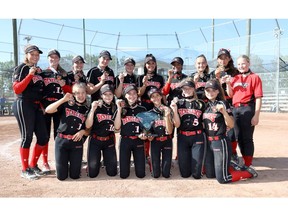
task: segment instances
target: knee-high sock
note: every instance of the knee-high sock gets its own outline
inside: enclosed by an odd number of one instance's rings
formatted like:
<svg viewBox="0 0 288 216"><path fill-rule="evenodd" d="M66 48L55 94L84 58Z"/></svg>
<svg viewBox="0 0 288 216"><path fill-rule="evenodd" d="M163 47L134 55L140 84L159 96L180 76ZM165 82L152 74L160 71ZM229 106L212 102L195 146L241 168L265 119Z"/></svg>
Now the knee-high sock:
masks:
<svg viewBox="0 0 288 216"><path fill-rule="evenodd" d="M145 144L144 142L145 148L145 156L149 156L150 154L150 141L149 140L145 140Z"/></svg>
<svg viewBox="0 0 288 216"><path fill-rule="evenodd" d="M48 162L48 142L43 148L42 154L43 164L49 163Z"/></svg>
<svg viewBox="0 0 288 216"><path fill-rule="evenodd" d="M232 154L233 154L237 153L237 149L236 151L238 142L237 141L233 141L231 142L232 146Z"/></svg>
<svg viewBox="0 0 288 216"><path fill-rule="evenodd" d="M247 171L233 171L229 170L232 176L232 182L238 181L242 179L246 179L252 177L252 175Z"/></svg>
<svg viewBox="0 0 288 216"><path fill-rule="evenodd" d="M244 163L246 166L250 166L252 164L253 156L243 156Z"/></svg>
<svg viewBox="0 0 288 216"><path fill-rule="evenodd" d="M20 154L22 166L22 170L25 171L29 166L28 167L29 156L30 148L24 148L20 147Z"/></svg>
<svg viewBox="0 0 288 216"><path fill-rule="evenodd" d="M35 167L37 164L39 158L43 150L44 146L40 146L40 145L36 143L33 150L32 156L30 162L30 167Z"/></svg>

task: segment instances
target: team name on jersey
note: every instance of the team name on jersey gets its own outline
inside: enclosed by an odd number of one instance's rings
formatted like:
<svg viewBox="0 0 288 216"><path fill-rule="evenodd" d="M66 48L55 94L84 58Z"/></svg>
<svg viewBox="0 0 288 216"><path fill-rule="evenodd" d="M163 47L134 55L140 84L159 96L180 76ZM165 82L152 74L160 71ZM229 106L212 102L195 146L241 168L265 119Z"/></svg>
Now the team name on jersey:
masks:
<svg viewBox="0 0 288 216"><path fill-rule="evenodd" d="M239 86L243 88L247 88L249 84L248 83L236 82L235 81L234 88Z"/></svg>
<svg viewBox="0 0 288 216"><path fill-rule="evenodd" d="M205 87L206 83L207 82L197 82L196 85L196 89L201 87Z"/></svg>
<svg viewBox="0 0 288 216"><path fill-rule="evenodd" d="M198 118L201 116L202 112L201 110L191 109L179 109L178 111L181 118L183 115L191 114L194 115Z"/></svg>
<svg viewBox="0 0 288 216"><path fill-rule="evenodd" d="M155 120L154 123L155 128L156 127L161 126L165 126L165 121L163 120L157 119L159 120Z"/></svg>
<svg viewBox="0 0 288 216"><path fill-rule="evenodd" d="M86 118L85 115L74 110L67 108L65 109L66 113L66 117L73 116L79 118L82 122L83 124Z"/></svg>
<svg viewBox="0 0 288 216"><path fill-rule="evenodd" d="M126 123L134 122L139 123L139 119L137 117L133 116L127 116L124 118L122 118L122 121L123 125L128 124Z"/></svg>
<svg viewBox="0 0 288 216"><path fill-rule="evenodd" d="M148 81L147 84L147 86L154 86L158 88L158 90L161 86L162 85L158 82L152 81Z"/></svg>
<svg viewBox="0 0 288 216"><path fill-rule="evenodd" d="M56 83L60 85L60 80L58 80L54 78L44 78L44 82L45 86L46 86L52 83Z"/></svg>
<svg viewBox="0 0 288 216"><path fill-rule="evenodd" d="M215 121L217 114L215 113L204 113L203 115L203 119L208 119L212 122L216 122Z"/></svg>
<svg viewBox="0 0 288 216"><path fill-rule="evenodd" d="M32 79L33 83L35 83L39 81L43 81L43 78L42 77L38 75L34 75Z"/></svg>
<svg viewBox="0 0 288 216"><path fill-rule="evenodd" d="M112 81L114 84L114 77L112 76L108 76L106 79L106 81ZM101 77L102 76L98 77L99 83L101 81Z"/></svg>
<svg viewBox="0 0 288 216"><path fill-rule="evenodd" d="M112 119L112 115L102 114L98 113L100 114L96 114L98 121L99 122L106 120L111 120Z"/></svg>

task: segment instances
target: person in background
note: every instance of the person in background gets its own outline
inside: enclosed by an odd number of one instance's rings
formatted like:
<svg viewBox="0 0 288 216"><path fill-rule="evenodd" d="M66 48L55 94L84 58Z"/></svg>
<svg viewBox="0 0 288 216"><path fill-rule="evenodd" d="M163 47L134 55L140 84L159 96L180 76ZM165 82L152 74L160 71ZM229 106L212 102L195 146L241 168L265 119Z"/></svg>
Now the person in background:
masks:
<svg viewBox="0 0 288 216"><path fill-rule="evenodd" d="M42 101L44 109L51 104L57 101L63 97L66 92L71 93L72 89L71 84L68 78L67 72L62 68L60 64L60 60L61 56L58 50L53 49L48 52L49 67L40 74L43 78L44 82L44 86L43 99ZM52 122L53 120L53 136L55 140L57 134L57 130L60 122L60 114L56 112L51 114L45 113L45 117L46 125L48 131L49 139L50 139L51 130ZM50 174L51 170L50 166L48 162L48 142L43 149L42 153L43 163L43 170L46 174Z"/></svg>
<svg viewBox="0 0 288 216"><path fill-rule="evenodd" d="M24 48L25 56L23 63L16 67L13 78L13 90L16 95L16 99L13 105L13 111L18 123L21 135L20 155L22 167L21 177L31 180L32 179L36 179L43 174L37 164L37 161L42 152L43 148L48 143L48 134L45 122L44 114L40 102L43 96L44 83L42 78L39 74L41 70L37 65L41 55L43 52L35 45L29 45ZM33 134L34 132L37 140L33 152L29 167L29 161L30 149L33 138Z"/></svg>
<svg viewBox="0 0 288 216"><path fill-rule="evenodd" d="M115 87L115 78L114 71L108 66L110 62L112 59L110 52L106 50L104 50L100 52L98 59L99 62L98 65L90 69L87 74L87 83L88 89L87 93L91 95L91 102L99 100L101 98L99 89L105 84L109 84Z"/></svg>
<svg viewBox="0 0 288 216"><path fill-rule="evenodd" d="M101 100L95 101L92 102L90 111L86 120L86 127L91 128L91 132L90 137L88 143L87 156L88 165L87 169L89 178L94 178L98 176L100 170L101 164L101 151L106 170L107 176L113 176L117 175L117 160L115 144L115 137L114 122L112 118L116 110L116 106L113 102L114 94L114 87L108 84L104 84L100 89Z"/></svg>
<svg viewBox="0 0 288 216"><path fill-rule="evenodd" d="M254 143L253 136L255 127L259 122L260 112L262 104L263 91L262 86L262 81L260 77L256 74L250 70L250 61L249 57L245 55L241 55L237 60L237 63L239 74L234 77L227 76L225 81L227 85L227 92L230 97L232 97L232 103L234 107L233 113L235 120L235 132L239 145L240 151L242 155L244 162L245 166L249 167L252 165L254 152Z"/></svg>
<svg viewBox="0 0 288 216"><path fill-rule="evenodd" d="M152 126L151 132L158 135L155 137L151 137L150 142L151 140L151 147L150 151L152 168L152 176L155 178L159 178L161 174L165 178L170 178L170 173L172 162L172 149L173 151L172 142L172 138L173 127L171 111L170 107L163 104L163 100L162 93L159 89L155 88L151 88L148 93L150 99L154 105L153 110L152 108L151 112L157 113L158 117L154 122Z"/></svg>
<svg viewBox="0 0 288 216"><path fill-rule="evenodd" d="M82 161L83 153L83 146L84 142L83 135L88 136L88 130L86 130L85 122L87 117L89 107L87 106L86 101L86 96L87 96L85 83L77 83L72 86L73 94L67 92L65 96L46 107L45 111L50 114L58 112L60 115L60 122L59 126L57 130L57 136L55 140L55 154L56 172L56 176L58 180L62 181L68 178L68 175L72 179L76 179L80 178L81 174Z"/></svg>
<svg viewBox="0 0 288 216"><path fill-rule="evenodd" d="M192 77L196 87L196 91L198 99L202 99L202 101L205 97L204 90L206 82L210 79L208 62L207 61L206 56L202 54L198 56L197 55L195 62L195 67L197 71L191 74L191 78Z"/></svg>
<svg viewBox="0 0 288 216"><path fill-rule="evenodd" d="M115 94L117 98L121 98L122 96L123 89L132 84L136 85L137 76L134 73L134 71L136 63L134 59L129 57L124 60L124 67L125 71L117 76L116 77L116 85Z"/></svg>
<svg viewBox="0 0 288 216"><path fill-rule="evenodd" d="M258 175L256 171L251 167L247 167L243 168L235 164L235 167L230 166L231 149L231 145L230 140L227 136L227 130L233 130L234 125L234 121L232 113L230 108L230 104L226 101L223 88L220 83L217 79L212 79L206 82L205 89L205 95L208 100L206 109L203 116L204 127L208 142L208 146L206 154L205 165L205 171L207 178L216 178L218 182L222 184L232 182L238 181L242 179L257 177Z"/></svg>
<svg viewBox="0 0 288 216"><path fill-rule="evenodd" d="M202 176L202 171L205 149L205 138L203 132L203 123L202 118L205 108L205 104L203 100L197 99L197 95L195 89L195 84L190 76L182 81L179 86L182 90L183 94L181 99L173 99L170 105L173 111L173 121L174 125L177 129L177 149L178 163L180 171L180 175L184 178L192 177L199 180Z"/></svg>
<svg viewBox="0 0 288 216"><path fill-rule="evenodd" d="M115 130L120 130L119 152L120 172L120 178L124 179L129 177L130 173L131 156L131 152L133 153L133 157L135 166L135 173L138 178L144 178L146 174L145 173L145 161L144 142L147 138L144 133L142 133L139 120L136 116L138 113L145 112L146 108L138 104L138 90L135 85L131 85L123 90L123 96L124 100L120 99L117 100L117 110L113 116L114 122Z"/></svg>
<svg viewBox="0 0 288 216"><path fill-rule="evenodd" d="M225 82L222 78L228 75L232 77L236 76L239 72L238 72L237 68L235 68L233 60L229 49L221 48L218 53L217 58L217 63L216 70L212 71L210 75L211 75L210 78L215 78L219 80L222 85L222 87L224 90L225 97L226 99L229 103L231 107L231 109L233 109L232 102L232 98L226 93L227 87ZM231 129L228 133L228 137L230 138L232 147L232 153L231 160L237 163L239 163L239 158L237 152L237 146L238 144L235 135L235 131Z"/></svg>

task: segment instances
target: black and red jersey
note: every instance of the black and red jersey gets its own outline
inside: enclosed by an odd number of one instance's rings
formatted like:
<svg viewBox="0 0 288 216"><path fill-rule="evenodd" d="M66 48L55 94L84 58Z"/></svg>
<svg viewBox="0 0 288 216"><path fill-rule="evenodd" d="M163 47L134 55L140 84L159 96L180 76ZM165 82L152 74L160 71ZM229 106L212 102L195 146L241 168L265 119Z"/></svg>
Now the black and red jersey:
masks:
<svg viewBox="0 0 288 216"><path fill-rule="evenodd" d="M93 123L91 131L91 134L95 134L98 136L99 136L103 137L108 136L115 132L114 126L114 122L113 118L112 118L116 110L116 105L113 103L109 105L103 102L103 104L101 107L97 107L97 108L94 114Z"/></svg>
<svg viewBox="0 0 288 216"><path fill-rule="evenodd" d="M87 78L84 73L83 71L76 72L76 73L72 71L71 71L67 72L67 74L68 78L71 83L71 85L75 84L75 75L77 74L79 78L79 82L81 82L87 84Z"/></svg>
<svg viewBox="0 0 288 216"><path fill-rule="evenodd" d="M80 105L77 103L71 106L66 102L61 105L57 109L60 114L60 123L57 132L67 135L73 135L75 134L82 129L85 129L85 123L88 113L88 106L86 105Z"/></svg>
<svg viewBox="0 0 288 216"><path fill-rule="evenodd" d="M223 114L220 112L216 111L216 105L218 104L222 104L225 106L224 107L229 115L232 116L232 111L231 109L228 101L216 101L214 102L208 101L206 110L205 111L203 115L203 120L204 124L205 132L207 136L222 136L226 135L227 129L227 128Z"/></svg>
<svg viewBox="0 0 288 216"><path fill-rule="evenodd" d="M109 84L115 87L115 78L114 71L110 68L107 66L104 71L97 66L90 69L87 74L87 81L88 83L92 83L93 85L97 85L101 80L101 76L102 76L104 72L108 73L108 80L106 80L104 84ZM92 102L97 100L101 98L100 95L100 91L97 91L91 95L91 100Z"/></svg>
<svg viewBox="0 0 288 216"><path fill-rule="evenodd" d="M150 99L147 93L152 88L162 89L164 85L164 80L163 76L156 74L149 79L148 78L147 86L144 93L141 97L141 100L150 100ZM139 75L137 79L137 87L142 87L143 85L143 77L146 75Z"/></svg>
<svg viewBox="0 0 288 216"><path fill-rule="evenodd" d="M197 99L192 100L188 100L183 98L184 99L181 99L177 102L178 112L180 119L181 123L179 127L177 129L181 131L189 131L202 130L203 128L202 121L202 117L205 110L205 105L204 101Z"/></svg>
<svg viewBox="0 0 288 216"><path fill-rule="evenodd" d="M210 75L206 73L205 72L203 77L200 76L198 80L195 84L195 87L198 99L202 99L203 100L205 99L205 95L204 91L205 87L207 81L210 80ZM194 81L194 76L199 72L194 72L196 73L192 73L191 76L193 79Z"/></svg>
<svg viewBox="0 0 288 216"><path fill-rule="evenodd" d="M167 91L169 92L164 92L166 85L169 85L167 82L163 88L163 93L164 95L168 95L167 98L167 99L169 106L174 97L181 98L182 98L182 90L179 86L179 84L183 79L187 78L187 75L182 73L180 74L174 74L174 76L172 78L169 90Z"/></svg>
<svg viewBox="0 0 288 216"><path fill-rule="evenodd" d="M154 107L150 112L154 112L155 113L158 115L157 120L156 118L152 126L151 133L153 134L157 134L159 136L165 136L170 135L167 133L165 119L164 120L164 115L163 111L158 108ZM162 106L164 106L163 104Z"/></svg>

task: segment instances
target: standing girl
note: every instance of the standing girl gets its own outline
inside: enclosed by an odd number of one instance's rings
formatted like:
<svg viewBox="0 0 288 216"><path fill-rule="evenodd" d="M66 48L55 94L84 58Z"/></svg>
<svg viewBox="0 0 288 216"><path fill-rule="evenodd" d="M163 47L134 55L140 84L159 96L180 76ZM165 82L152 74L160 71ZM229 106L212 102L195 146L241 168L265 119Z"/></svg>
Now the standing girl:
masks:
<svg viewBox="0 0 288 216"><path fill-rule="evenodd" d="M183 94L181 100L172 100L170 107L172 108L174 116L174 124L177 129L177 150L178 162L181 176L184 178L188 178L192 175L195 179L200 179L202 175L201 173L202 169L204 155L205 145L205 141L203 133L202 116L205 109L205 104L202 100L198 100L195 89L195 85L192 78L185 78L180 84Z"/></svg>
<svg viewBox="0 0 288 216"><path fill-rule="evenodd" d="M87 136L88 134L85 129L85 121L87 116L88 110L86 103L86 84L82 83L77 83L73 85L73 94L67 92L64 97L51 104L45 109L46 113L52 114L58 112L60 115L60 122L59 126L57 130L57 136L55 140L55 153L56 171L57 179L64 180L68 178L69 175L71 179L76 179L80 178L82 162L83 150L83 144L84 142L83 135Z"/></svg>
<svg viewBox="0 0 288 216"><path fill-rule="evenodd" d="M245 178L250 178L257 177L257 172L251 167L244 168L244 171L237 171L230 168L229 170L231 155L231 145L230 140L227 136L227 128L232 130L234 126L234 121L230 107L229 103L225 99L225 95L220 83L216 79L212 79L207 82L205 88L205 94L208 100L207 107L203 116L205 131L208 141L208 146L206 154L205 169L207 178L216 178L219 183L226 183L238 181Z"/></svg>
<svg viewBox="0 0 288 216"><path fill-rule="evenodd" d="M133 154L134 161L135 167L135 173L138 178L145 178L145 163L144 144L144 140L148 138L140 131L141 127L140 126L139 120L136 116L138 113L146 111L146 108L137 104L138 100L138 91L135 85L131 85L124 89L123 94L124 100L117 100L117 110L114 119L115 130L121 130L120 133L121 136L119 145L120 145L119 157L120 165L120 177L124 179L130 176L130 169L131 151Z"/></svg>
<svg viewBox="0 0 288 216"><path fill-rule="evenodd" d="M25 59L23 63L16 67L14 75L13 89L17 97L13 105L13 111L18 123L21 134L20 156L22 165L21 177L28 179L37 179L37 176L41 175L41 171L37 165L37 161L42 151L43 147L48 141L48 135L43 112L40 101L43 96L43 91L44 83L42 78L39 74L42 70L36 66L41 56L39 55L43 53L36 45L28 45L25 49ZM35 145L33 154L31 159L30 168L28 164L31 144L33 137L33 133L35 133L37 140Z"/></svg>
<svg viewBox="0 0 288 216"><path fill-rule="evenodd" d="M100 93L102 100L93 101L91 105L91 109L88 115L86 122L86 127L91 128L91 132L90 137L88 143L88 150L87 148L88 156L88 176L92 178L97 177L99 173L101 165L101 151L103 154L103 160L106 168L106 172L108 176L113 176L117 175L117 161L115 143L114 122L111 118L116 110L116 105L112 102L114 97L114 87L108 84L104 84L100 89Z"/></svg>

